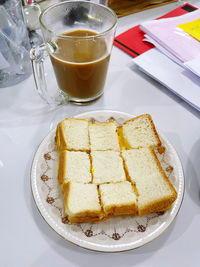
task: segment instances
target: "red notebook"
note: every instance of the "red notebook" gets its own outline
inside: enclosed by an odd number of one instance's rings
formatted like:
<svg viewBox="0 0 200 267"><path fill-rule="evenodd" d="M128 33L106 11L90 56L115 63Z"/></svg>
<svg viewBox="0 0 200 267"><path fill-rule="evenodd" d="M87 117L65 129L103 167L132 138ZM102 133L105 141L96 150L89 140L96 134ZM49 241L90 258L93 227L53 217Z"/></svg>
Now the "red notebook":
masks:
<svg viewBox="0 0 200 267"><path fill-rule="evenodd" d="M147 42L143 41L144 37L144 33L140 30L140 26L138 25L117 36L114 41L114 45L118 47L133 57L136 57L141 54L149 50L154 47L153 45ZM198 9L198 8L195 7L187 3L182 6L181 6L158 18L157 19L173 17L179 16Z"/></svg>

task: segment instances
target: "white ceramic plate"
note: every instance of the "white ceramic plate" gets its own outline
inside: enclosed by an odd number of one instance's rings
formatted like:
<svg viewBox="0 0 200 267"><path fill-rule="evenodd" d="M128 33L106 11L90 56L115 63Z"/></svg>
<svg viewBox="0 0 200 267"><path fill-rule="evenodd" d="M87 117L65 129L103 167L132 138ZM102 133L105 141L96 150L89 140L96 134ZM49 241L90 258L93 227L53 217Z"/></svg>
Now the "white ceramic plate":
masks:
<svg viewBox="0 0 200 267"><path fill-rule="evenodd" d="M184 179L182 167L176 151L163 134L158 133L165 148L165 152L161 155L157 153L160 161L168 177L176 189L178 194L177 198L171 209L163 213L154 213L143 217L131 216L119 216L108 219L107 221L96 224L84 223L80 224L68 222L67 218L63 214L63 205L62 196L57 181L58 154L56 150L55 137L55 129L47 135L40 145L35 155L32 166L31 175L31 184L33 196L36 204L41 214L47 223L61 236L66 240L85 248L97 251L112 252L123 251L133 249L145 245L159 236L164 232L173 221L178 212L182 202L184 191ZM122 124L126 120L134 116L129 114L115 111L95 111L81 114L75 117L93 119L97 121L104 122L113 117L118 124Z"/></svg>

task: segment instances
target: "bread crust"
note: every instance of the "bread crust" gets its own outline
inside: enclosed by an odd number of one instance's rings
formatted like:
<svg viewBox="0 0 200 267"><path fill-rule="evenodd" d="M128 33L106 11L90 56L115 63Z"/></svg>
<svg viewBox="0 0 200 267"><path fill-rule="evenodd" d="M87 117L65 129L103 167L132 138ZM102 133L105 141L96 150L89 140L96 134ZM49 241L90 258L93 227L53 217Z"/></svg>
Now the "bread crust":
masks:
<svg viewBox="0 0 200 267"><path fill-rule="evenodd" d="M104 218L104 212L102 212L102 209L98 211L94 210L86 210L83 212L77 213L76 216L70 216L67 212L69 200L69 194L70 190L71 182L69 182L65 184L63 188L64 200L64 212L65 216L67 216L69 221L72 222L96 222L100 221L100 219Z"/></svg>
<svg viewBox="0 0 200 267"><path fill-rule="evenodd" d="M128 120L123 123L123 125L125 125L142 117L147 117L149 121L155 136L157 143L157 145L155 146L151 146L154 147L158 147L162 145L162 143L160 139L155 126L151 116L150 114L143 114ZM132 148L130 144L128 142L124 136L123 131L123 130L122 128L122 133L124 141L125 147L125 149L129 149Z"/></svg>
<svg viewBox="0 0 200 267"><path fill-rule="evenodd" d="M67 145L64 137L63 128L63 121L62 121L58 124L56 132L56 137L57 151L59 152L67 149Z"/></svg>
<svg viewBox="0 0 200 267"><path fill-rule="evenodd" d="M97 125L101 126L105 125L114 124L117 128L117 125L115 121L114 120L110 120L106 122L89 122L89 126L93 125Z"/></svg>
<svg viewBox="0 0 200 267"><path fill-rule="evenodd" d="M172 199L174 199L173 202L177 197L177 193L174 187L168 178L161 165L160 161L159 161L155 152L153 148L149 147L151 148L149 148L155 160L155 162L156 162L160 172L162 175L164 180L166 181L170 188L172 192Z"/></svg>
<svg viewBox="0 0 200 267"><path fill-rule="evenodd" d="M66 120L72 121L76 120L77 121L84 121L88 122L88 120L87 119L71 118L67 118L63 120L57 125L56 133L56 137L57 151L59 152L64 150L75 151L80 151L89 152L89 148L87 149L73 149L69 147L65 138L64 132L64 128L63 125Z"/></svg>
<svg viewBox="0 0 200 267"><path fill-rule="evenodd" d="M149 147L149 149L151 152L154 158L158 168L163 178L169 186L171 190L171 195L168 197L164 197L153 202L149 202L148 205L143 206L143 207L138 209L139 216L143 216L149 213L158 212L168 210L176 199L177 197L177 193L174 187L166 175L161 165L153 148Z"/></svg>
<svg viewBox="0 0 200 267"><path fill-rule="evenodd" d="M68 220L72 223L88 223L86 222L98 223L102 222L112 217L112 215L107 215L103 214L102 216L98 217L94 218L96 217L77 217L79 216L75 217L77 216L73 217L67 216Z"/></svg>
<svg viewBox="0 0 200 267"><path fill-rule="evenodd" d="M65 181L66 173L66 164L67 156L67 152L65 149L64 151L60 151L59 156L58 171L58 181L61 186Z"/></svg>
<svg viewBox="0 0 200 267"><path fill-rule="evenodd" d="M82 216L78 217L80 216L75 216L73 217L67 216L68 220L72 223L83 223L92 222L96 222L94 223L100 222L99 218L98 216L94 217L84 216L80 217Z"/></svg>
<svg viewBox="0 0 200 267"><path fill-rule="evenodd" d="M104 210L106 214L111 216L126 215L136 215L138 214L138 210L137 206L135 202L130 203L132 204L128 203L130 204L116 205L112 205L106 206L105 210Z"/></svg>
<svg viewBox="0 0 200 267"><path fill-rule="evenodd" d="M61 139L60 134L60 122L57 126L56 131L56 135L55 139L57 147L57 150L58 152L61 151L61 147L59 146L61 146L60 141L60 137Z"/></svg>
<svg viewBox="0 0 200 267"><path fill-rule="evenodd" d="M152 202L151 202L147 205L140 208L138 213L140 217L148 214L151 213L165 211L171 208L171 207L173 203L176 199L176 198L177 197L173 196L169 198L165 198Z"/></svg>

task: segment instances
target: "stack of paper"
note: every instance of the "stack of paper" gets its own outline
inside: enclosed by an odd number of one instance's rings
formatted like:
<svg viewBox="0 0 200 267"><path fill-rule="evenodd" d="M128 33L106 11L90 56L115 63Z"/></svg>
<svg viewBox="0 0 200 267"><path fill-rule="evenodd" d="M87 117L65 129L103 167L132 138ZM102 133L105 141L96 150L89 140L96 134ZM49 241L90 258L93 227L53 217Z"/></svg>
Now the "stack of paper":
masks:
<svg viewBox="0 0 200 267"><path fill-rule="evenodd" d="M139 67L139 69L147 74L165 86L174 93L180 97L194 107L200 111L200 77L185 69L180 66L166 56L155 48L154 48L139 56L133 60L135 64Z"/></svg>
<svg viewBox="0 0 200 267"><path fill-rule="evenodd" d="M200 17L200 10L198 10L193 12L174 18L165 19L152 21L141 24L141 28L146 34L146 38L151 42L160 50L168 56L170 57L178 63L181 64L187 68L187 66L191 66L192 71L194 68L194 72L200 76L200 61L197 67L192 64L194 60L200 56L200 41L196 39L185 31L183 28L187 28L186 26L189 22L193 22L197 21L196 28L198 27L198 21ZM200 29L200 25L198 30L197 28L197 34ZM194 28L194 24L190 26Z"/></svg>
<svg viewBox="0 0 200 267"><path fill-rule="evenodd" d="M199 10L177 17L151 21L141 24L141 30L145 32L145 39L152 43L156 48L150 50L144 53L132 61L143 71L164 85L179 96L199 110L200 110L200 41L199 37L200 27L200 10Z"/></svg>

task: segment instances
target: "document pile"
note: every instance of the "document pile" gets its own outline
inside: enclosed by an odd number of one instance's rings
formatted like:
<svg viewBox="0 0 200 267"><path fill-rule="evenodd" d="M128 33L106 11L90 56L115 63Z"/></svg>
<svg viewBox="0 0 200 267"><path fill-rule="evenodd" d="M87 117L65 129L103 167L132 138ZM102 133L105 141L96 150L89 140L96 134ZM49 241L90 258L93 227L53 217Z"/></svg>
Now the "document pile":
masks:
<svg viewBox="0 0 200 267"><path fill-rule="evenodd" d="M133 60L136 65L143 71L167 87L172 91L199 110L200 110L200 9L186 14L172 18L167 18L146 22L140 25L140 29L145 33L145 40L153 44L156 47L142 54Z"/></svg>

